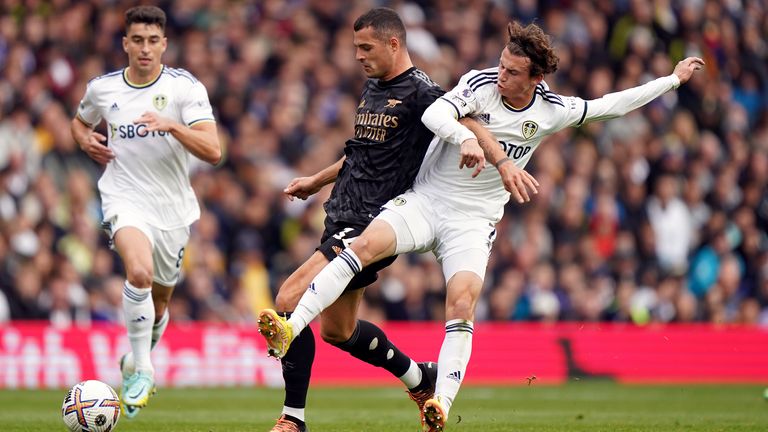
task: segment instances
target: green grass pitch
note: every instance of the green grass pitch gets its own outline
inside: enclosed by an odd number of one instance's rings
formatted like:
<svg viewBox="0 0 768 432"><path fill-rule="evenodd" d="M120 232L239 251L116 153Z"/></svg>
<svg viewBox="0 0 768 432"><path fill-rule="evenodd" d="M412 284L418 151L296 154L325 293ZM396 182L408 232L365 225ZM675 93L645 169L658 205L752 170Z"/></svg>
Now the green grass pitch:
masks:
<svg viewBox="0 0 768 432"><path fill-rule="evenodd" d="M451 411L446 432L577 432L581 431L642 432L677 431L716 432L768 431L768 401L763 399L763 387L742 385L628 385L582 380L559 386L536 385L515 387L463 387ZM155 431L172 432L265 432L270 429L282 406L282 391L278 389L250 388L204 389L161 389L136 420L120 419L116 431L121 432ZM415 404L398 388L326 388L311 389L307 415L312 432L390 431L407 432L420 430ZM0 430L4 432L66 431L59 414L65 391L40 391L0 390Z"/></svg>

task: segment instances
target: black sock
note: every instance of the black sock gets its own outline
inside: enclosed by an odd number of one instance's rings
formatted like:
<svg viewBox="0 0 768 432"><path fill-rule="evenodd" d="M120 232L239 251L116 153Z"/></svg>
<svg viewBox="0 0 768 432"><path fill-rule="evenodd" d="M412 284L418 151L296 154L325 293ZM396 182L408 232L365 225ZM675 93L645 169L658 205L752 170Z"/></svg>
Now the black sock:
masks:
<svg viewBox="0 0 768 432"><path fill-rule="evenodd" d="M283 377L285 382L285 398L284 405L293 408L305 408L313 361L315 354L315 341L313 333L310 327L306 327L291 343L290 348L286 354L281 360ZM289 317L290 313L284 314Z"/></svg>
<svg viewBox="0 0 768 432"><path fill-rule="evenodd" d="M358 320L357 325L350 339L336 346L357 358L375 366L384 368L396 377L400 377L406 373L410 365L411 359L403 353L389 341L384 332L374 324L362 320ZM378 342L374 348L370 350L371 343L376 338ZM391 351L393 355L389 359L387 354Z"/></svg>
<svg viewBox="0 0 768 432"><path fill-rule="evenodd" d="M424 363L418 363L418 368L422 371L422 375L421 379L419 383L416 387L408 389L412 392L416 392L430 388L434 388L435 384L430 378L429 373L426 368L428 363L432 363L432 367L435 368L434 374L436 374L436 370L437 364L432 362L428 362Z"/></svg>

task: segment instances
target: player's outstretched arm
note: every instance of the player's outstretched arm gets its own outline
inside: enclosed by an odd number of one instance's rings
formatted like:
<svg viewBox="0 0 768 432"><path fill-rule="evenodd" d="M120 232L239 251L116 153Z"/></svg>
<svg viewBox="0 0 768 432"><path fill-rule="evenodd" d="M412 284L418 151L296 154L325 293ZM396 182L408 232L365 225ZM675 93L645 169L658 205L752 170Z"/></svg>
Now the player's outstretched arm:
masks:
<svg viewBox="0 0 768 432"><path fill-rule="evenodd" d="M145 112L142 116L132 122L135 124L145 124L148 132L157 131L170 132L188 151L198 158L211 164L214 165L220 162L222 153L215 122L203 122L197 123L189 127L164 117L162 117L153 112Z"/></svg>
<svg viewBox="0 0 768 432"><path fill-rule="evenodd" d="M316 193L324 186L335 181L346 157L344 155L340 160L324 169L312 176L294 178L283 191L291 202L295 197L304 200Z"/></svg>
<svg viewBox="0 0 768 432"><path fill-rule="evenodd" d="M106 142L107 138L94 130L91 126L84 123L79 117L75 117L71 123L71 132L72 136L82 150L90 157L97 162L103 165L108 163L116 157L110 148L106 146Z"/></svg>
<svg viewBox="0 0 768 432"><path fill-rule="evenodd" d="M617 92L607 94L598 99L586 101L586 111L583 123L586 123L605 120L622 116L645 105L656 98L688 81L694 72L702 68L704 64L702 59L695 57L690 57L678 62L672 74L658 78L645 84Z"/></svg>

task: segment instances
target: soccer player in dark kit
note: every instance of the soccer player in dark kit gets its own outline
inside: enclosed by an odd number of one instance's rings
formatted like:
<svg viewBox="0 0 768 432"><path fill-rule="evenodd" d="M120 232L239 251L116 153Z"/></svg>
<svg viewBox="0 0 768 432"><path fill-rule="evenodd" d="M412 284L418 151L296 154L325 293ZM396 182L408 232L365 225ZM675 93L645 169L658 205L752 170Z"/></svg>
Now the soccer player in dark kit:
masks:
<svg viewBox="0 0 768 432"><path fill-rule="evenodd" d="M405 27L395 11L385 8L375 8L360 16L354 23L354 43L358 60L368 78L359 101L355 122L355 136L346 142L343 158L312 176L293 179L284 191L291 198L305 199L332 182L336 182L330 198L324 205L327 215L320 246L280 287L276 300L276 309L260 315L259 331L266 336L271 332L270 325L275 316L288 316L316 274L352 242L379 212L382 205L411 186L434 135L420 121L423 111L445 92L423 72L413 66L406 47ZM327 342L372 365L384 368L402 381L421 410L425 401L432 397L437 371L434 362L417 363L397 349L375 324L355 318L364 287L376 281L377 271L391 264L396 257L391 257L365 269L349 283L344 294L321 315L321 337ZM270 355L281 358L286 393L283 411L272 432L302 432L307 430L304 411L315 350L314 335L308 326L293 340L289 354L270 348ZM467 120L466 124L470 129L481 128L474 120Z"/></svg>

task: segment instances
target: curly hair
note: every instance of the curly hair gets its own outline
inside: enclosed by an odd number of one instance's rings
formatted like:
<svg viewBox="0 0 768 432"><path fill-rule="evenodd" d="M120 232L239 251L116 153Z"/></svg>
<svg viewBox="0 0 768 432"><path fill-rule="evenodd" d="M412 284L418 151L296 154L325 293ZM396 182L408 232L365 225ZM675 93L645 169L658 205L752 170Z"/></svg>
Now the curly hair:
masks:
<svg viewBox="0 0 768 432"><path fill-rule="evenodd" d="M557 71L559 59L555 53L551 43L550 38L540 27L533 23L524 27L517 22L512 21L507 26L509 38L506 47L513 55L529 58L531 62L530 71L530 76L544 75Z"/></svg>

